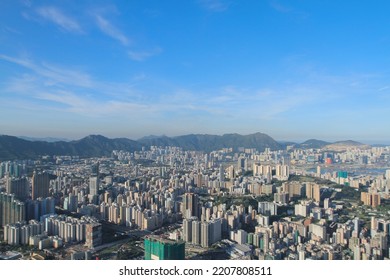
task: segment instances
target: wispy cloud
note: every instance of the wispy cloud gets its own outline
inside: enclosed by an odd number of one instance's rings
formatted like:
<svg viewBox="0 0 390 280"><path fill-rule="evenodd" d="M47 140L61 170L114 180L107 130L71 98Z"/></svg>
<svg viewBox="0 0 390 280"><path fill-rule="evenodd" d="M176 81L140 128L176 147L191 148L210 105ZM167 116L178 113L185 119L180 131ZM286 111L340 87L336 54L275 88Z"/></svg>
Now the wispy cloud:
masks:
<svg viewBox="0 0 390 280"><path fill-rule="evenodd" d="M77 33L83 33L83 31L79 23L73 18L69 16L64 14L64 12L59 9L55 7L41 7L36 10L37 14L41 16L42 18L55 24L63 30L68 32Z"/></svg>
<svg viewBox="0 0 390 280"><path fill-rule="evenodd" d="M101 31L110 37L120 42L122 45L127 46L131 43L128 37L108 20L101 15L95 13L94 17L97 25Z"/></svg>
<svg viewBox="0 0 390 280"><path fill-rule="evenodd" d="M378 91L385 91L390 89L390 86L386 86L379 88Z"/></svg>
<svg viewBox="0 0 390 280"><path fill-rule="evenodd" d="M35 73L44 78L47 84L61 84L77 86L82 87L92 87L93 82L91 76L81 71L72 69L68 69L59 67L45 63L37 64L30 60L25 58L17 58L4 55L0 54L0 59L17 64L31 70Z"/></svg>
<svg viewBox="0 0 390 280"><path fill-rule="evenodd" d="M11 33L19 35L23 34L22 33L16 29L6 26L5 26L0 29L4 32Z"/></svg>
<svg viewBox="0 0 390 280"><path fill-rule="evenodd" d="M131 37L118 27L109 19L107 14L113 14L117 16L119 12L115 6L109 6L108 8L102 9L102 8L93 10L89 13L95 22L96 25L101 32L110 37L119 43L123 46L128 57L132 60L140 62L146 60L151 57L158 55L162 52L162 48L158 47L150 48L151 47L140 46L140 44L134 41Z"/></svg>
<svg viewBox="0 0 390 280"><path fill-rule="evenodd" d="M269 3L272 8L279 12L284 13L288 13L293 11L293 9L292 8L280 3L281 2L279 2L275 0L271 0Z"/></svg>
<svg viewBox="0 0 390 280"><path fill-rule="evenodd" d="M11 78L4 82L2 89L4 93L12 94L13 98L27 98L26 102L37 100L45 101L48 110L57 110L70 113L76 113L81 115L94 116L109 115L118 114L124 110L137 110L138 113L147 111L149 101L141 94L137 93L132 84L135 80L133 79L126 83L117 83L102 81L95 79L85 72L77 69L69 69L44 62L38 63L26 58L18 58L0 54L0 60L7 61L20 66L26 69L25 73ZM145 79L144 75L136 79ZM23 102L19 104L23 106Z"/></svg>
<svg viewBox="0 0 390 280"><path fill-rule="evenodd" d="M269 6L276 11L280 13L288 15L294 19L297 20L305 20L309 18L310 14L305 11L299 9L290 5L292 1L285 1L285 3L281 3L284 1L278 0L269 0ZM290 4L285 4L286 2Z"/></svg>
<svg viewBox="0 0 390 280"><path fill-rule="evenodd" d="M121 98L121 100L139 98L143 95L137 93L134 88L134 84L146 78L146 75L142 73L131 78L128 82L120 83L109 82L94 78L88 73L82 70L75 68L69 68L45 62L39 63L27 58L18 58L0 54L0 60L11 62L24 68L30 71L19 76L13 78L9 80L8 89L11 91L15 91L20 92L24 91L28 92L28 89L33 87L38 88L42 88L42 91L46 91L47 88L56 89L70 88L83 93L88 92L102 94L105 96L110 96L113 98Z"/></svg>
<svg viewBox="0 0 390 280"><path fill-rule="evenodd" d="M230 7L231 3L230 1L224 0L200 0L198 1L201 6L206 9L213 12L223 12L227 10Z"/></svg>
<svg viewBox="0 0 390 280"><path fill-rule="evenodd" d="M16 58L0 55L0 59L14 63L29 70L27 73L9 79L4 83L6 87L2 87L2 91L7 94L12 94L12 100L19 100L11 106L18 108L28 108L30 103L38 102L40 106L40 110L55 111L63 115L75 114L97 119L102 117L107 118L120 117L124 121L135 116L141 118L158 120L160 117L168 112L184 112L188 114L199 111L207 111L207 108L202 108L201 99L194 95L184 97L182 94L172 98L172 93L166 97L155 95L148 92L138 92L133 88L132 84L126 83L116 84L111 82L99 81L94 79L87 74L82 72L50 66L46 63L37 64L31 60ZM71 81L77 73L85 77L85 81ZM4 94L0 99L7 98ZM64 78L57 74L62 73ZM35 108L30 109L35 112Z"/></svg>
<svg viewBox="0 0 390 280"><path fill-rule="evenodd" d="M244 115L249 119L258 120L270 120L282 117L285 114L312 104L319 102L322 91L314 87L303 87L298 85L294 85L287 88L282 86L275 88L242 88L229 85L214 91L211 98L205 99L204 107L209 108L210 111L220 115L230 116L230 118L239 119ZM232 115L230 112L236 112Z"/></svg>
<svg viewBox="0 0 390 280"><path fill-rule="evenodd" d="M129 50L128 53L129 58L136 61L143 61L150 57L160 54L162 51L162 49L158 47L148 51L137 51Z"/></svg>

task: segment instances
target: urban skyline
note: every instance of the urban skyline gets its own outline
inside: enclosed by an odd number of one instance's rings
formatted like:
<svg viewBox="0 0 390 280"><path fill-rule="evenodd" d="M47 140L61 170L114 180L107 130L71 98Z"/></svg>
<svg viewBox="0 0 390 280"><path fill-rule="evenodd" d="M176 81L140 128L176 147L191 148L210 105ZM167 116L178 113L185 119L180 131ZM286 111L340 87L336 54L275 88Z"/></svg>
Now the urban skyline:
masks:
<svg viewBox="0 0 390 280"><path fill-rule="evenodd" d="M241 2L217 0L179 1L160 2L156 1L63 3L59 1L42 1L38 3L27 1L4 1L0 6L0 117L1 133L6 135L78 139L89 134L101 134L111 138L124 137L135 139L152 134L174 136L194 133L211 134L264 132L279 140L303 141L311 138L333 141L350 139L367 143L388 144L390 133L384 129L388 125L389 75L388 68L389 52L388 17L386 13L389 3L381 0L374 5L366 0L353 3L332 1L325 3L274 1L249 1Z"/></svg>
<svg viewBox="0 0 390 280"><path fill-rule="evenodd" d="M126 150L111 150L110 156L96 157L60 154L0 161L0 259L40 259L79 260L86 259L147 260L169 259L300 260L388 260L390 256L390 146L375 147L350 144L337 149L289 146L275 149L270 148L226 147L207 152L188 150L174 146L147 145L131 152Z"/></svg>

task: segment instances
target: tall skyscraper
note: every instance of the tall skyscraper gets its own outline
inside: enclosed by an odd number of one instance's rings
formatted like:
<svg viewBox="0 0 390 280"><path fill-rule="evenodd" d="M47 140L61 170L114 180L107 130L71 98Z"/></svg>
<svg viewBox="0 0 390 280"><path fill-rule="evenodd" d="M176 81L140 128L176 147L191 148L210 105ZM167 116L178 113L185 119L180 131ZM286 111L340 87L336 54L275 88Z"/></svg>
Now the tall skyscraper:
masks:
<svg viewBox="0 0 390 280"><path fill-rule="evenodd" d="M312 199L317 202L320 202L320 186L318 184L309 182L311 183L306 183L306 196L307 198Z"/></svg>
<svg viewBox="0 0 390 280"><path fill-rule="evenodd" d="M275 175L278 180L288 180L289 176L289 166L287 165L276 165L275 170Z"/></svg>
<svg viewBox="0 0 390 280"><path fill-rule="evenodd" d="M232 165L228 167L227 175L228 179L229 179L231 180L235 178L235 170L233 165Z"/></svg>
<svg viewBox="0 0 390 280"><path fill-rule="evenodd" d="M194 216L199 218L200 216L199 198L197 194L191 193L185 193L183 196L183 215L185 218L189 218Z"/></svg>
<svg viewBox="0 0 390 280"><path fill-rule="evenodd" d="M321 177L321 166L317 166L317 171L316 169L317 172L316 173L317 177Z"/></svg>
<svg viewBox="0 0 390 280"><path fill-rule="evenodd" d="M90 177L89 182L89 194L92 196L94 196L98 194L99 186L99 178L95 176L96 177Z"/></svg>
<svg viewBox="0 0 390 280"><path fill-rule="evenodd" d="M224 169L222 165L223 164L220 164L219 169L219 180L220 184L224 184L223 183L225 179Z"/></svg>
<svg viewBox="0 0 390 280"><path fill-rule="evenodd" d="M7 177L6 182L6 192L9 194L15 194L15 198L24 201L28 198L29 192L29 187L28 180L25 178L15 178Z"/></svg>
<svg viewBox="0 0 390 280"><path fill-rule="evenodd" d="M209 237L210 235L210 240L211 244L213 244L221 240L222 236L222 219L214 219L209 222L210 224L210 232Z"/></svg>
<svg viewBox="0 0 390 280"><path fill-rule="evenodd" d="M201 225L201 246L206 248L209 247L210 243L210 224L207 222L202 222Z"/></svg>
<svg viewBox="0 0 390 280"><path fill-rule="evenodd" d="M40 197L45 198L49 196L50 180L49 174L45 172L41 173L34 172L32 179L32 199L34 200Z"/></svg>
<svg viewBox="0 0 390 280"><path fill-rule="evenodd" d="M99 168L100 166L99 162L97 162L91 166L91 177L99 177L99 170L100 172Z"/></svg>
<svg viewBox="0 0 390 280"><path fill-rule="evenodd" d="M217 242L221 240L222 226L222 220L220 219L216 219L209 221L205 221L200 224L200 244L201 246L206 248Z"/></svg>
<svg viewBox="0 0 390 280"><path fill-rule="evenodd" d="M376 208L374 207L376 207L381 204L381 199L379 194L375 193L370 193L362 192L361 195L361 200L365 206L366 205Z"/></svg>
<svg viewBox="0 0 390 280"><path fill-rule="evenodd" d="M241 156L238 158L237 169L242 171L246 171L247 167L247 159L243 156Z"/></svg>
<svg viewBox="0 0 390 280"><path fill-rule="evenodd" d="M102 244L102 225L99 223L90 223L86 225L86 246L89 248L93 248Z"/></svg>
<svg viewBox="0 0 390 280"><path fill-rule="evenodd" d="M325 198L324 201L324 209L328 209L330 206L330 198Z"/></svg>
<svg viewBox="0 0 390 280"><path fill-rule="evenodd" d="M183 222L183 240L188 243L191 243L192 241L192 224L193 220L189 219L184 219Z"/></svg>
<svg viewBox="0 0 390 280"><path fill-rule="evenodd" d="M25 204L15 199L15 195L11 194L7 194L2 192L1 194L0 192L0 226L3 226L8 224L15 223L22 221L24 221L26 217L25 212Z"/></svg>
<svg viewBox="0 0 390 280"><path fill-rule="evenodd" d="M198 245L200 245L201 241L201 223L199 221L195 220L193 220L192 223L192 243Z"/></svg>

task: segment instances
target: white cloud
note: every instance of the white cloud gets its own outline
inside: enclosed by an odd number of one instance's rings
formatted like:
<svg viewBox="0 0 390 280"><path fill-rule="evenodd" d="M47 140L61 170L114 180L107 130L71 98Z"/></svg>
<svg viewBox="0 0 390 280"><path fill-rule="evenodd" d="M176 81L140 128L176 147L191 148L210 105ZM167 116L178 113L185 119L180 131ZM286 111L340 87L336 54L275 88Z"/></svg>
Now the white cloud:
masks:
<svg viewBox="0 0 390 280"><path fill-rule="evenodd" d="M223 12L227 10L230 6L231 5L230 1L222 0L199 0L200 5L204 8L210 11L217 12Z"/></svg>
<svg viewBox="0 0 390 280"><path fill-rule="evenodd" d="M125 47L127 55L131 60L138 61L143 61L162 52L162 50L160 47L150 48L144 48L138 46L134 47L134 42L120 29L116 26L105 16L107 13L107 9L95 9L92 13L91 11L90 14L94 19L97 26L101 32L115 40ZM111 6L108 10L116 14L118 13L115 6ZM130 48L130 44L132 47Z"/></svg>
<svg viewBox="0 0 390 280"><path fill-rule="evenodd" d="M157 55L160 53L161 53L162 49L158 47L154 49L149 51L134 51L132 50L128 51L128 55L130 59L137 61L143 61L150 57Z"/></svg>
<svg viewBox="0 0 390 280"><path fill-rule="evenodd" d="M130 44L130 40L118 29L110 22L102 16L97 14L93 15L95 16L96 23L100 30L107 35L118 41L125 46L127 46Z"/></svg>
<svg viewBox="0 0 390 280"><path fill-rule="evenodd" d="M74 19L69 16L64 14L62 11L57 8L53 7L42 7L37 9L37 13L43 18L55 24L61 28L61 29L69 32L78 33L83 33L83 31L79 23Z"/></svg>
<svg viewBox="0 0 390 280"><path fill-rule="evenodd" d="M96 117L103 116L116 116L120 114L128 115L133 114L146 114L152 110L158 110L158 107L152 108L148 105L149 101L146 96L136 92L131 83L132 79L129 83L115 83L103 81L99 81L93 78L87 73L78 70L68 69L46 63L36 63L31 60L24 58L16 58L0 54L0 60L7 61L23 67L27 70L26 73L11 78L5 82L2 89L5 94L1 97L5 98L6 94L13 99L18 99L17 103L12 104L18 108L28 107L26 104L37 101L48 110L53 110L68 113L76 113L80 115Z"/></svg>
<svg viewBox="0 0 390 280"><path fill-rule="evenodd" d="M81 71L72 69L68 69L59 67L45 63L37 64L28 59L24 58L17 58L4 55L0 55L0 59L14 63L24 67L33 71L33 72L46 79L46 83L51 84L63 84L84 87L92 87L93 81L91 77L87 74Z"/></svg>
<svg viewBox="0 0 390 280"><path fill-rule="evenodd" d="M282 5L282 4L275 0L271 0L273 1L270 1L270 6L276 10L277 11L283 13L288 13L292 11L292 9L291 8L286 6L287 5Z"/></svg>

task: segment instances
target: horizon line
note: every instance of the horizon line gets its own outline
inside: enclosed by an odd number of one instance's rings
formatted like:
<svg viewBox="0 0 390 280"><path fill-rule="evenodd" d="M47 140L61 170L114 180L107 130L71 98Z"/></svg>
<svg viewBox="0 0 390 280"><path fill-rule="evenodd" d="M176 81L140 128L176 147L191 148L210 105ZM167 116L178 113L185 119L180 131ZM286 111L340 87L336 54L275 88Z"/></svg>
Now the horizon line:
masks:
<svg viewBox="0 0 390 280"><path fill-rule="evenodd" d="M109 137L102 134L96 133L89 134L85 136L78 138L57 137L51 136L33 136L19 135L21 136L5 134L0 134L0 136L9 136L14 137L28 141L58 142L62 141L67 142L82 140L83 139L90 136L100 136L104 137L108 139L116 139L125 138L130 140L137 141L141 140L141 139L150 137L157 138L165 137L172 138L191 135L206 135L219 136L230 135L234 134L242 136L247 136L256 134L260 133L272 138L277 142L281 144L291 142L291 143L300 144L310 140L314 140L328 142L329 144L333 144L339 142L351 141L358 142L362 144L371 145L390 145L390 140L355 140L351 139L339 140L325 140L318 138L309 138L305 140L293 139L276 139L270 135L266 133L260 132L256 132L247 134L243 134L237 133L232 132L232 133L215 134L205 133L193 133L170 136L164 134L162 135L152 135L154 134L147 135L137 138L132 138L121 136ZM53 141L46 141L50 139Z"/></svg>

